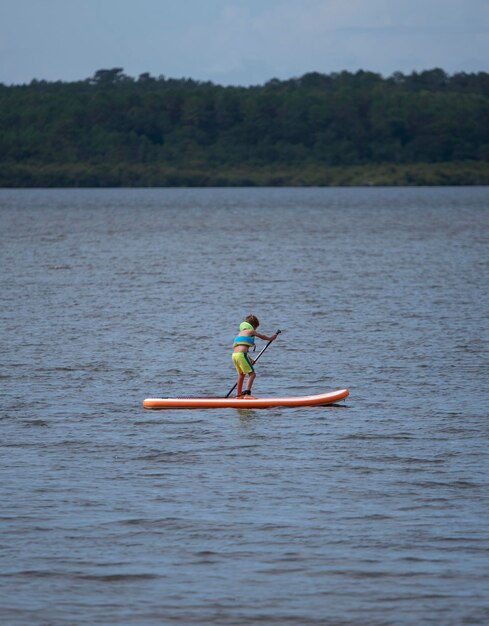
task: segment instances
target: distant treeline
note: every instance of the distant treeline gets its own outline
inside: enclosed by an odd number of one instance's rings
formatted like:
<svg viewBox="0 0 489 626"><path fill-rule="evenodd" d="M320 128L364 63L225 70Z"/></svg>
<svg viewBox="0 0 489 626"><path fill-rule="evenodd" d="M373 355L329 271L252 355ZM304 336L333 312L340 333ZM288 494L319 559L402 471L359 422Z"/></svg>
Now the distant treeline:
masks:
<svg viewBox="0 0 489 626"><path fill-rule="evenodd" d="M33 81L28 85L0 86L0 186L117 186L411 184L489 184L489 73L448 75L441 68L408 75L397 73L388 78L372 72L311 73L287 81L274 79L261 86L227 87L186 79L156 78L144 73L136 80L124 74L121 68L97 71L92 78L74 83Z"/></svg>

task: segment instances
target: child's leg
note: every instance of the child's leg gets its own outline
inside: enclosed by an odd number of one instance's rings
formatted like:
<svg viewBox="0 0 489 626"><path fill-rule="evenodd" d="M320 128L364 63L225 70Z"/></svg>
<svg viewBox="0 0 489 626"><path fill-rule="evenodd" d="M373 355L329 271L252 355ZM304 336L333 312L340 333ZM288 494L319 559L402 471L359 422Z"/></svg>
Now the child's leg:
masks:
<svg viewBox="0 0 489 626"><path fill-rule="evenodd" d="M240 373L238 376L237 385L237 396L241 396L242 394L242 389L244 381L245 375L244 373Z"/></svg>
<svg viewBox="0 0 489 626"><path fill-rule="evenodd" d="M254 381L256 377L256 374L253 370L248 376L247 386L246 389L251 392L252 386Z"/></svg>

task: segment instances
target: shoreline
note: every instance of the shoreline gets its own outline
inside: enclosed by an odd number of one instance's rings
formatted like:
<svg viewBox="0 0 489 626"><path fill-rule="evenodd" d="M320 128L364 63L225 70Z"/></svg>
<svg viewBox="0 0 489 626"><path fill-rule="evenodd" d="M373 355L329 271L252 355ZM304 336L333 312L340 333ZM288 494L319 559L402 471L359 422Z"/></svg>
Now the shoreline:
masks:
<svg viewBox="0 0 489 626"><path fill-rule="evenodd" d="M129 164L125 163L111 164L92 163L56 164L5 164L0 171L0 188L105 188L198 187L363 187L482 186L489 185L489 162L481 161L462 161L464 162L360 165L344 166L325 166L315 163L292 166L269 165L257 166L213 166L195 163L184 169L163 164Z"/></svg>

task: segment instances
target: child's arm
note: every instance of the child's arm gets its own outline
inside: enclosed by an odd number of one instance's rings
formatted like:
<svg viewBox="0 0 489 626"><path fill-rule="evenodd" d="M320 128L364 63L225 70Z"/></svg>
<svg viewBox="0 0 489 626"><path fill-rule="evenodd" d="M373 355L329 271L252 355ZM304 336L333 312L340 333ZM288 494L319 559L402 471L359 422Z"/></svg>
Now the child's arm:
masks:
<svg viewBox="0 0 489 626"><path fill-rule="evenodd" d="M274 341L277 337L278 336L276 332L273 336L269 336L259 333L256 331L255 330L253 334L257 337L263 340L270 341Z"/></svg>

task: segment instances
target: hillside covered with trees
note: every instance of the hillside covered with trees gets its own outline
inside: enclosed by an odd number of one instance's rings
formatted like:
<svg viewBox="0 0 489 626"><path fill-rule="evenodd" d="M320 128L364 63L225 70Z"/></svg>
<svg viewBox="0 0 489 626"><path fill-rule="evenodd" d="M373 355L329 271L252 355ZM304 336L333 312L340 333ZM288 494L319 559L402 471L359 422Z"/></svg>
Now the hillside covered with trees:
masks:
<svg viewBox="0 0 489 626"><path fill-rule="evenodd" d="M441 68L407 75L397 73L388 78L369 72L325 74L311 73L285 81L274 79L263 85L248 87L227 87L185 79L156 78L144 73L135 80L118 68L97 71L91 79L75 82L32 81L29 85L0 86L0 186L141 186L411 184L489 184L489 73L447 75Z"/></svg>

